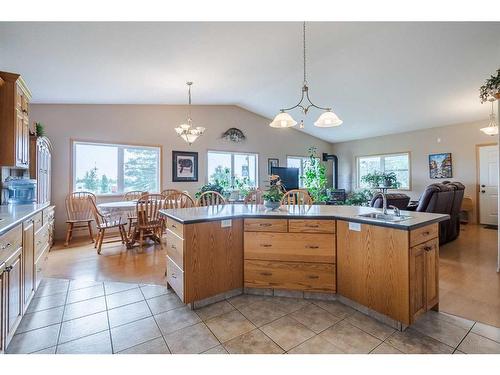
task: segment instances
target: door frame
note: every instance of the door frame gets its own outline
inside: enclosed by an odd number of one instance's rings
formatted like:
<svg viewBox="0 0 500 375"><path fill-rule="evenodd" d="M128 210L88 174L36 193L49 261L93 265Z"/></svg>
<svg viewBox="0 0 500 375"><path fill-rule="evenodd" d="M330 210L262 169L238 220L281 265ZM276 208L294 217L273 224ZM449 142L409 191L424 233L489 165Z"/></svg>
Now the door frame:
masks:
<svg viewBox="0 0 500 375"><path fill-rule="evenodd" d="M487 143L477 144L475 145L476 151L476 222L479 226L480 222L480 180L479 182L480 176L480 159L479 152L481 147L492 146L497 146L499 142L491 142ZM499 165L500 167L500 162Z"/></svg>

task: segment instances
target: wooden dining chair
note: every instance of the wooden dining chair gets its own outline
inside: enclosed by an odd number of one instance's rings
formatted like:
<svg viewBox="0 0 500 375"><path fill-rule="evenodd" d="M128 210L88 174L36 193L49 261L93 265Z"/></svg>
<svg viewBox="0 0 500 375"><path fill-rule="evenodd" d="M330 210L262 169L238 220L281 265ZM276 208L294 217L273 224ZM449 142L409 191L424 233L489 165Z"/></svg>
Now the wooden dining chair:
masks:
<svg viewBox="0 0 500 375"><path fill-rule="evenodd" d="M173 193L181 192L179 190L175 189L166 189L162 191L161 194L165 196L165 197Z"/></svg>
<svg viewBox="0 0 500 375"><path fill-rule="evenodd" d="M259 189L253 189L255 190L251 190L247 195L244 200L244 204L263 204L263 200L264 201L262 196L263 192Z"/></svg>
<svg viewBox="0 0 500 375"><path fill-rule="evenodd" d="M88 200L93 212L98 232L96 241L94 247L97 248L97 254L101 253L102 244L107 243L122 242L123 245L127 240L127 236L125 228L125 223L121 223L121 218L113 219L109 216L105 215L100 211L96 205L95 200L89 197ZM114 239L103 242L106 235L106 231L111 229L118 229L120 237L119 239ZM112 237L115 238L116 237L113 233Z"/></svg>
<svg viewBox="0 0 500 375"><path fill-rule="evenodd" d="M226 201L224 197L219 193L215 191L206 191L200 195L197 201L197 206L210 206L225 205Z"/></svg>
<svg viewBox="0 0 500 375"><path fill-rule="evenodd" d="M188 208L195 207L196 205L195 201L187 194L182 192L176 192L172 193L168 194L170 195L165 196L165 203L164 208L172 209L183 208Z"/></svg>
<svg viewBox="0 0 500 375"><path fill-rule="evenodd" d="M297 206L312 205L313 201L307 190L303 189L294 189L286 192L281 200L281 205L293 206Z"/></svg>
<svg viewBox="0 0 500 375"><path fill-rule="evenodd" d="M124 194L123 199L126 201L131 201L140 199L142 195L147 194L149 193L146 191L131 191ZM135 210L130 211L132 212L127 213L128 225L128 236L130 236L133 226L136 224L137 220L136 214Z"/></svg>
<svg viewBox="0 0 500 375"><path fill-rule="evenodd" d="M65 246L68 246L73 237L73 232L80 230L88 230L90 238L94 242L92 227L92 223L94 220L92 209L89 198L95 203L96 199L95 195L90 192L75 192L67 195L65 199L65 203L67 215L67 229L65 242Z"/></svg>
<svg viewBox="0 0 500 375"><path fill-rule="evenodd" d="M136 207L137 223L134 228L133 238L138 240L142 251L144 239L148 237L160 244L161 249L163 249L161 237L163 232L163 221L160 215L160 209L164 208L165 198L162 194L145 194L137 202Z"/></svg>

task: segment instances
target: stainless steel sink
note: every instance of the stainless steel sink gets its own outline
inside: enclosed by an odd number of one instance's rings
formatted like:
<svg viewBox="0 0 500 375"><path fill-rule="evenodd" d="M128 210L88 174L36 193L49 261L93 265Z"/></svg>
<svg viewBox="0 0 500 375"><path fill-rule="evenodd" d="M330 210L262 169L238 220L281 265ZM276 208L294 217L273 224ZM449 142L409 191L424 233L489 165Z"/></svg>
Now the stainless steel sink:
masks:
<svg viewBox="0 0 500 375"><path fill-rule="evenodd" d="M394 222L398 222L406 220L410 218L410 216L407 216L403 215L399 216L392 214L385 214L377 212L374 212L370 213L357 215L360 217L377 220L384 221Z"/></svg>

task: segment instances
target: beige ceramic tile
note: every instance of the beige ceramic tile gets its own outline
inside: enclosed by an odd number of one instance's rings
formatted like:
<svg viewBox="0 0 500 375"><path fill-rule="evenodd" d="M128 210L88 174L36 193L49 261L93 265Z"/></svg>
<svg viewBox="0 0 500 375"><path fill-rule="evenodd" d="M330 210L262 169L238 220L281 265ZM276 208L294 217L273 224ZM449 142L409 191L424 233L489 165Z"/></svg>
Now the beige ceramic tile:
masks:
<svg viewBox="0 0 500 375"><path fill-rule="evenodd" d="M145 301L141 301L135 303L119 307L114 309L108 310L108 315L110 327L114 327L125 324L130 322L148 317L152 315L150 309Z"/></svg>
<svg viewBox="0 0 500 375"><path fill-rule="evenodd" d="M59 344L74 340L79 338L103 331L108 329L108 320L106 312L102 312L68 321L62 323L60 336L59 339Z"/></svg>
<svg viewBox="0 0 500 375"><path fill-rule="evenodd" d="M55 346L48 348L44 349L31 353L32 354L55 354L56 352L56 346Z"/></svg>
<svg viewBox="0 0 500 375"><path fill-rule="evenodd" d="M263 296L257 295L242 294L228 299L228 302L232 304L236 309L238 309L242 308L242 307L253 303L262 301L270 299L270 297Z"/></svg>
<svg viewBox="0 0 500 375"><path fill-rule="evenodd" d="M474 333L469 333L462 342L457 349L465 353L470 354L500 354L500 343Z"/></svg>
<svg viewBox="0 0 500 375"><path fill-rule="evenodd" d="M141 285L141 287L140 288L146 299L157 297L161 295L167 294L171 293L171 290L166 287L167 286L155 285Z"/></svg>
<svg viewBox="0 0 500 375"><path fill-rule="evenodd" d="M338 301L322 301L314 300L313 303L329 312L331 314L339 318L343 319L355 313L357 311L350 307L345 305Z"/></svg>
<svg viewBox="0 0 500 375"><path fill-rule="evenodd" d="M67 282L60 282L58 283L50 283L42 285L42 284L39 286L35 294L35 297L41 297L48 296L56 294L66 293L68 291L68 287L69 283Z"/></svg>
<svg viewBox="0 0 500 375"><path fill-rule="evenodd" d="M113 349L115 353L149 341L162 336L161 333L153 317L146 318L111 329L111 333Z"/></svg>
<svg viewBox="0 0 500 375"><path fill-rule="evenodd" d="M166 335L180 329L199 323L201 321L197 314L193 311L187 307L183 307L175 309L156 315L155 314L155 319L163 334Z"/></svg>
<svg viewBox="0 0 500 375"><path fill-rule="evenodd" d="M280 354L284 352L281 348L262 332L258 329L246 333L230 340L223 344L225 348L230 354Z"/></svg>
<svg viewBox="0 0 500 375"><path fill-rule="evenodd" d="M317 335L288 351L289 354L343 354L344 352L337 347L318 335Z"/></svg>
<svg viewBox="0 0 500 375"><path fill-rule="evenodd" d="M60 324L50 326L15 335L14 335L6 351L7 353L24 354L30 353L54 346L57 344L57 339L59 332Z"/></svg>
<svg viewBox="0 0 500 375"><path fill-rule="evenodd" d="M458 325L451 323L454 320L437 313L430 313L418 318L416 322L410 327L413 329L423 334L433 338L454 348L458 346L468 332L470 327L468 328L464 328Z"/></svg>
<svg viewBox="0 0 500 375"><path fill-rule="evenodd" d="M481 323L477 322L472 329L472 332L500 343L500 328L495 327Z"/></svg>
<svg viewBox="0 0 500 375"><path fill-rule="evenodd" d="M315 335L315 333L299 322L288 316L286 316L262 327L261 330L282 348L286 351L291 349Z"/></svg>
<svg viewBox="0 0 500 375"><path fill-rule="evenodd" d="M139 288L134 288L136 289L132 289L120 292L115 293L110 295L106 295L107 309L111 309L133 303L138 302L144 300L143 295Z"/></svg>
<svg viewBox="0 0 500 375"><path fill-rule="evenodd" d="M320 336L328 341L346 353L367 354L382 342L382 341L372 336L351 324L344 321L342 321L322 332Z"/></svg>
<svg viewBox="0 0 500 375"><path fill-rule="evenodd" d="M64 306L60 306L55 308L27 314L23 317L21 322L16 331L16 334L22 333L31 330L45 327L51 325L56 324L61 322L64 309Z"/></svg>
<svg viewBox="0 0 500 375"><path fill-rule="evenodd" d="M207 321L206 323L210 330L213 332L220 342L224 342L256 328L252 323L248 320L238 311L232 311L219 316Z"/></svg>
<svg viewBox="0 0 500 375"><path fill-rule="evenodd" d="M117 354L171 354L162 336L157 338L135 346L120 352Z"/></svg>
<svg viewBox="0 0 500 375"><path fill-rule="evenodd" d="M103 285L103 283L98 281L79 279L81 280L71 280L69 286L69 291L91 287L98 285Z"/></svg>
<svg viewBox="0 0 500 375"><path fill-rule="evenodd" d="M220 344L214 335L209 330L204 323L199 323L194 325L181 329L165 336L167 344L173 354L196 354L204 352Z"/></svg>
<svg viewBox="0 0 500 375"><path fill-rule="evenodd" d="M346 321L353 325L383 341L393 333L396 330L380 322L373 318L363 314L359 312L355 312L355 313L346 318Z"/></svg>
<svg viewBox="0 0 500 375"><path fill-rule="evenodd" d="M226 301L219 301L221 302L214 303L196 310L195 311L202 320L205 321L228 312L235 310L235 309L231 304Z"/></svg>
<svg viewBox="0 0 500 375"><path fill-rule="evenodd" d="M112 354L112 350L110 336L110 331L104 331L99 333L88 336L72 341L68 342L57 347L57 354Z"/></svg>
<svg viewBox="0 0 500 375"><path fill-rule="evenodd" d="M300 298L278 297L274 297L271 301L275 304L281 309L287 312L287 313L291 313L300 309L310 304L310 302L306 300Z"/></svg>
<svg viewBox="0 0 500 375"><path fill-rule="evenodd" d="M106 295L107 295L128 290L136 288L140 287L139 286L138 284L127 283L115 282L105 282L104 285Z"/></svg>
<svg viewBox="0 0 500 375"><path fill-rule="evenodd" d="M66 305L65 308L63 318L64 321L70 320L93 314L104 311L106 311L106 304L105 297L98 297L96 298Z"/></svg>
<svg viewBox="0 0 500 375"><path fill-rule="evenodd" d="M334 316L329 313L325 310L313 304L309 304L289 315L316 333L319 333L324 330L328 328L339 321L341 319Z"/></svg>
<svg viewBox="0 0 500 375"><path fill-rule="evenodd" d="M370 354L403 354L402 352L397 349L386 343L383 343L378 346L372 351L371 350Z"/></svg>
<svg viewBox="0 0 500 375"><path fill-rule="evenodd" d="M177 295L174 293L163 295L153 298L146 300L153 314L157 314L171 310L180 307L184 305Z"/></svg>
<svg viewBox="0 0 500 375"><path fill-rule="evenodd" d="M283 310L281 307L269 300L264 300L249 305L245 305L239 309L242 314L255 325L258 327L260 327L273 321L286 315L287 315L287 311Z"/></svg>
<svg viewBox="0 0 500 375"><path fill-rule="evenodd" d="M402 332L397 331L386 340L386 342L404 353L413 354L450 354L453 352L453 348L432 338L410 328L409 328Z"/></svg>
<svg viewBox="0 0 500 375"><path fill-rule="evenodd" d="M475 322L461 317L446 313L442 312L438 312L431 310L429 310L424 316L428 316L435 317L441 320L444 320L450 323L460 327L468 330L473 326Z"/></svg>
<svg viewBox="0 0 500 375"><path fill-rule="evenodd" d="M221 345L219 345L215 347L201 354L228 354L228 353L224 347Z"/></svg>
<svg viewBox="0 0 500 375"><path fill-rule="evenodd" d="M68 304L85 300L102 296L104 295L104 289L102 285L96 285L90 287L79 289L69 291L66 302Z"/></svg>
<svg viewBox="0 0 500 375"><path fill-rule="evenodd" d="M66 293L59 293L61 294L56 294L48 296L43 297L33 298L29 306L28 305L27 313L35 312L61 306L65 304L66 297Z"/></svg>

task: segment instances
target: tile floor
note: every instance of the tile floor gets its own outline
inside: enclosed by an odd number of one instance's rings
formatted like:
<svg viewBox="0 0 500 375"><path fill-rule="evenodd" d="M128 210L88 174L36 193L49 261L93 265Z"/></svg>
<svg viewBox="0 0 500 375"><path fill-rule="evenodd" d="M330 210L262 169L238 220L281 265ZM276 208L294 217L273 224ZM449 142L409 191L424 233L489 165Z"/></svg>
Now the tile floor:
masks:
<svg viewBox="0 0 500 375"><path fill-rule="evenodd" d="M183 304L174 293L162 286L111 282L89 282L61 279L44 279L8 348L6 353L83 354L111 354L226 353L363 353L383 354L420 353L500 353L500 329L446 314L431 311L405 332L399 332L337 301L320 301L268 296L242 295L193 311Z"/></svg>

